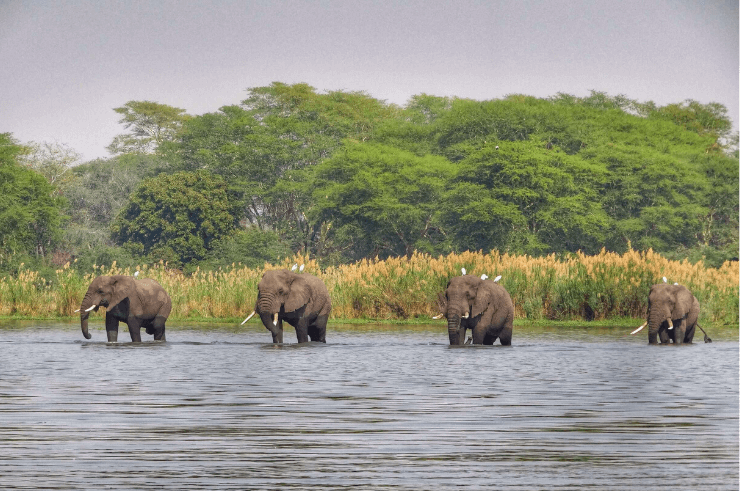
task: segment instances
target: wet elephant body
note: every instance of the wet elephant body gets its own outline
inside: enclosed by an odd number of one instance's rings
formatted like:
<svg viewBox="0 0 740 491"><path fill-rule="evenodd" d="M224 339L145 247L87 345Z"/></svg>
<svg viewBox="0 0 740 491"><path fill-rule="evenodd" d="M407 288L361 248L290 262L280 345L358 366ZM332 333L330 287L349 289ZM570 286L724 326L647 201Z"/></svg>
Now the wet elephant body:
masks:
<svg viewBox="0 0 740 491"><path fill-rule="evenodd" d="M151 279L136 279L130 276L118 275L111 276L99 276L92 281L84 297L80 308L81 328L85 338L90 340L91 336L88 331L88 319L90 311L97 311L101 306L106 308L105 325L108 342L116 342L118 338L118 328L120 322L127 323L132 342L141 342L140 328L144 328L147 334L154 335L155 340L165 341L165 325L172 308L171 299L165 290L155 281Z"/></svg>
<svg viewBox="0 0 740 491"><path fill-rule="evenodd" d="M297 274L287 270L273 270L265 272L258 286L258 296L253 314L258 314L264 325L272 335L274 343L283 343L283 322L295 327L298 343L304 343L310 341L326 343L326 328L331 308L331 302L327 288L321 279L313 275L306 273Z"/></svg>
<svg viewBox="0 0 740 491"><path fill-rule="evenodd" d="M492 345L499 338L501 345L510 345L512 337L514 312L513 303L509 294L503 286L490 280L486 280L470 275L463 275L451 279L445 291L439 295L439 306L448 323L448 333L450 345L461 345L465 343L465 333L469 328L472 332L472 344Z"/></svg>
<svg viewBox="0 0 740 491"><path fill-rule="evenodd" d="M648 299L648 314L647 319L649 344L657 344L659 339L661 344L673 343L679 345L685 343L692 343L695 331L698 326L698 319L700 312L700 305L695 296L684 285L675 285L664 283L659 283L651 287Z"/></svg>

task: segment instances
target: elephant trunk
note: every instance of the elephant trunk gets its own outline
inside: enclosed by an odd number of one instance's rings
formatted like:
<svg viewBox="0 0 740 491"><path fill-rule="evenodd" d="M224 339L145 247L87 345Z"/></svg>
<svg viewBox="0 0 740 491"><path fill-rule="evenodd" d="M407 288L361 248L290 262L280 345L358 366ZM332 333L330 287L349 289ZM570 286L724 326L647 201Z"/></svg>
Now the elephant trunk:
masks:
<svg viewBox="0 0 740 491"><path fill-rule="evenodd" d="M279 312L281 306L279 300L277 296L269 293L261 293L258 298L257 303L257 311L261 314L275 314Z"/></svg>
<svg viewBox="0 0 740 491"><path fill-rule="evenodd" d="M459 313L452 313L448 315L448 332L450 345L458 345L462 344L460 337L460 329L461 319Z"/></svg>
<svg viewBox="0 0 740 491"><path fill-rule="evenodd" d="M657 308L653 309L651 308L648 315L649 337L649 343L657 343L658 333L663 322L667 320L670 322L670 313L666 314L663 309Z"/></svg>
<svg viewBox="0 0 740 491"><path fill-rule="evenodd" d="M83 336L87 339L91 339L88 329L88 320L89 316L90 308L94 306L92 300L87 293L84 298L80 308L80 312L81 328Z"/></svg>

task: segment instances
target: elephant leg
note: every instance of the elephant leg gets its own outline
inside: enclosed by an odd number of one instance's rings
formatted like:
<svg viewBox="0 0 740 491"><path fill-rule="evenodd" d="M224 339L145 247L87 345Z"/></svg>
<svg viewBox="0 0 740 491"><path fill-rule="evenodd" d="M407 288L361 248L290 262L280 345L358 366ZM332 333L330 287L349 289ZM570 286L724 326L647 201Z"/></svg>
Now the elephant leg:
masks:
<svg viewBox="0 0 740 491"><path fill-rule="evenodd" d="M159 341L166 341L165 336L165 326L166 318L157 314L152 324L152 327L154 336L154 340ZM149 327L146 332L149 333Z"/></svg>
<svg viewBox="0 0 740 491"><path fill-rule="evenodd" d="M283 323L282 319L279 319L278 322L277 326L275 326L273 332L272 330L273 343L281 344L284 342L283 339Z"/></svg>
<svg viewBox="0 0 740 491"><path fill-rule="evenodd" d="M666 330L668 329L661 328L658 333L659 338L661 344L667 344L672 340L671 331Z"/></svg>
<svg viewBox="0 0 740 491"><path fill-rule="evenodd" d="M485 335L483 339L483 345L493 345L497 337L495 334L489 331Z"/></svg>
<svg viewBox="0 0 740 491"><path fill-rule="evenodd" d="M328 320L328 315L317 316L317 319L309 325L308 334L311 340L315 342L321 342L326 343L326 327Z"/></svg>
<svg viewBox="0 0 740 491"><path fill-rule="evenodd" d="M127 323L132 342L139 343L141 342L141 335L140 331L141 327L141 323L135 318L130 318Z"/></svg>
<svg viewBox="0 0 740 491"><path fill-rule="evenodd" d="M513 315L511 315L507 321L503 328L499 334L498 337L502 346L509 346L511 345L513 330Z"/></svg>
<svg viewBox="0 0 740 491"><path fill-rule="evenodd" d="M688 326L686 328L684 339L684 343L693 344L693 338L695 333L696 325L697 324L692 324L694 325Z"/></svg>
<svg viewBox="0 0 740 491"><path fill-rule="evenodd" d="M475 345L480 345L485 344L486 337L488 333L485 327L480 324L473 329L472 330L472 343Z"/></svg>
<svg viewBox="0 0 740 491"><path fill-rule="evenodd" d="M309 338L308 337L308 324L306 320L302 318L295 325L296 334L298 343L307 343Z"/></svg>
<svg viewBox="0 0 740 491"><path fill-rule="evenodd" d="M686 331L686 322L684 318L679 321L674 323L674 344L679 345L683 344Z"/></svg>
<svg viewBox="0 0 740 491"><path fill-rule="evenodd" d="M108 342L117 342L119 322L120 321L107 312L106 314L105 325L106 329L106 333Z"/></svg>

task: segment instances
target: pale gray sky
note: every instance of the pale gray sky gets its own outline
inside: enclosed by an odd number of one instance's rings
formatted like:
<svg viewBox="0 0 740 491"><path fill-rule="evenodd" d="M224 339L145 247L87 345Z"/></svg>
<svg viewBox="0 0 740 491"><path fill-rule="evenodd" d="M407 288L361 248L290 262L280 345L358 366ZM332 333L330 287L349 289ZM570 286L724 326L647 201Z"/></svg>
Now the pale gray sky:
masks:
<svg viewBox="0 0 740 491"><path fill-rule="evenodd" d="M246 89L279 81L287 83L306 82L320 90L362 90L377 98L400 104L420 93L487 100L518 92L543 98L561 92L584 96L591 89L662 105L687 99L725 104L737 129L738 115L738 0L616 0L366 1L344 0L289 1L77 0L0 0L0 132L11 132L18 140L65 143L88 159L107 156L105 148L122 129L112 109L130 100L150 100L183 108L193 115L215 111L223 105L237 104L246 97Z"/></svg>

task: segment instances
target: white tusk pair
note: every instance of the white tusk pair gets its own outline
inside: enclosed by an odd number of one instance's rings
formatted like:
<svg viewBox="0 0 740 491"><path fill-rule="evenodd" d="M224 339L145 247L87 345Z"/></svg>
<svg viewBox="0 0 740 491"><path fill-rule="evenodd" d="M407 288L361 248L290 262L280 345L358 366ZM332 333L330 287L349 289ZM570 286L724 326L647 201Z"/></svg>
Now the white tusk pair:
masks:
<svg viewBox="0 0 740 491"><path fill-rule="evenodd" d="M277 328L278 322L278 313L275 313L273 319L273 323Z"/></svg>
<svg viewBox="0 0 740 491"><path fill-rule="evenodd" d="M437 315L432 317L432 319L438 320L439 319L443 318L445 314L441 313Z"/></svg>
<svg viewBox="0 0 740 491"><path fill-rule="evenodd" d="M256 311L254 311L239 325L243 325L248 321L255 315Z"/></svg>
<svg viewBox="0 0 740 491"><path fill-rule="evenodd" d="M646 327L647 323L647 322L645 323L629 334L633 335L640 331L645 327Z"/></svg>

